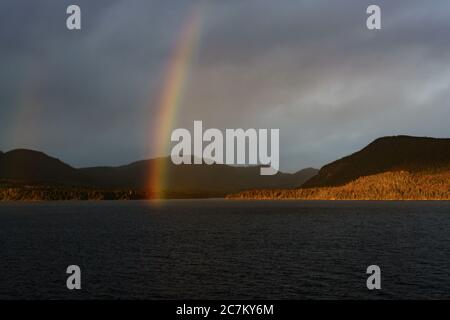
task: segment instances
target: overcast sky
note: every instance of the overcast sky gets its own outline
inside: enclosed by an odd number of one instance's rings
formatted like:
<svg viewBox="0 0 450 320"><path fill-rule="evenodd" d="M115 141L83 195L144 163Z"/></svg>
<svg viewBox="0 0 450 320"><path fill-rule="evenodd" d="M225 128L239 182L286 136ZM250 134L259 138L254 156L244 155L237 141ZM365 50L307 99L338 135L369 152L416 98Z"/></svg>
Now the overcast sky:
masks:
<svg viewBox="0 0 450 320"><path fill-rule="evenodd" d="M450 138L450 1L392 0L388 1L344 0L276 0L208 0L203 7L203 24L200 42L188 79L185 95L181 101L175 127L192 128L194 120L203 120L204 127L227 128L280 128L281 170L292 171L310 166L318 167L357 150L380 136L401 134ZM102 0L91 1L85 0L58 1L50 0L1 0L0 5L0 150L5 151L16 148L29 148L43 151L76 167L100 165L117 165L155 156L151 146L152 120L157 110L157 98L171 50L196 1ZM74 32L66 30L66 6L77 3L82 8L82 30ZM366 9L369 4L379 4L382 10L382 31L369 31L366 27Z"/></svg>

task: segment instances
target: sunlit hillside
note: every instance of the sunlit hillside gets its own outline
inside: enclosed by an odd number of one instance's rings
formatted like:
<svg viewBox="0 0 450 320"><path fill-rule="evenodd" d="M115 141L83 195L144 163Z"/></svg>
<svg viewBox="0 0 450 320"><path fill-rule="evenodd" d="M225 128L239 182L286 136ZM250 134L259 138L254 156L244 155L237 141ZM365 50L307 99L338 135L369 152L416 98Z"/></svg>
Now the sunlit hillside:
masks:
<svg viewBox="0 0 450 320"><path fill-rule="evenodd" d="M228 198L239 199L293 199L316 200L450 200L450 169L433 172L411 173L405 171L389 172L373 175L361 177L353 181L342 186L334 187L326 187L277 190L252 190L228 196Z"/></svg>

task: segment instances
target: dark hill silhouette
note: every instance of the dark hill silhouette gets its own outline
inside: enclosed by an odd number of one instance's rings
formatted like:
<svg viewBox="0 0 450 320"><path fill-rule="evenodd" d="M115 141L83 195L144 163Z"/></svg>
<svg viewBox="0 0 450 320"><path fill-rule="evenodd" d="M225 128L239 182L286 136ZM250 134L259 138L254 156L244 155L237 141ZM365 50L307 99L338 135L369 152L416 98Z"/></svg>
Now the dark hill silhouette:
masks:
<svg viewBox="0 0 450 320"><path fill-rule="evenodd" d="M146 186L149 174L149 167L153 160L144 160L129 164L129 165L114 167L92 167L79 169L87 181L87 184L101 187L112 188L121 188L144 189Z"/></svg>
<svg viewBox="0 0 450 320"><path fill-rule="evenodd" d="M114 167L97 167L77 169L66 164L41 152L22 149L18 149L0 155L0 180L12 181L16 184L30 184L34 185L45 184L68 186L75 186L87 188L120 189L146 190L149 176L149 169L158 161L167 161L167 177L165 193L169 195L180 195L197 197L206 196L224 196L229 193L237 192L251 188L293 188L299 186L319 171L310 167L293 174L279 173L273 176L260 176L258 167L235 167L224 165L174 165L169 158L163 158L139 161L124 166Z"/></svg>
<svg viewBox="0 0 450 320"><path fill-rule="evenodd" d="M339 186L355 180L360 177L367 176L390 171L407 171L413 173L429 170L435 170L450 166L450 139L443 139L423 137L399 136L378 138L361 150L355 153L333 162L321 168L318 174L306 182L302 187L308 188L315 187Z"/></svg>
<svg viewBox="0 0 450 320"><path fill-rule="evenodd" d="M83 183L83 179L77 170L57 159L48 156L41 152L23 149L17 149L4 153L0 153L0 179L13 180L25 183L48 183L69 184L71 185Z"/></svg>
<svg viewBox="0 0 450 320"><path fill-rule="evenodd" d="M279 173L273 176L260 176L260 166L244 167L233 167L225 165L197 166L175 166L170 162L168 172L168 181L169 189L180 192L192 188L200 192L212 192L216 194L227 194L227 190L237 189L244 190L261 186L266 186L269 188L292 188L300 186L307 180L317 173L318 169L308 169L302 170L294 174Z"/></svg>
<svg viewBox="0 0 450 320"><path fill-rule="evenodd" d="M147 187L149 173L148 169L155 165L156 161L164 161L167 168L166 191L170 193L218 196L223 196L227 194L232 190L241 191L249 188L268 187L291 188L299 186L319 171L311 168L300 171L294 174L279 173L273 176L260 176L259 167L255 166L251 167L235 167L224 165L174 165L169 158L159 158L157 159L147 160L136 162L126 166L116 167L99 167L80 169L83 174L90 179L90 183L105 187L143 189Z"/></svg>

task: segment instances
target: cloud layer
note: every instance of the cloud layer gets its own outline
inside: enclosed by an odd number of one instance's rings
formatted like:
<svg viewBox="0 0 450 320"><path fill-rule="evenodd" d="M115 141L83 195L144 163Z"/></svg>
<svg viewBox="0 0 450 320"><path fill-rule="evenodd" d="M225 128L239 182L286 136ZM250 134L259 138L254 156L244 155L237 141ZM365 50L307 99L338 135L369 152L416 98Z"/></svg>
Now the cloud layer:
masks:
<svg viewBox="0 0 450 320"><path fill-rule="evenodd" d="M248 0L244 1L204 1L203 6L203 24L201 40L174 126L191 128L194 120L202 120L206 126L221 128L255 127L280 128L281 169L291 171L308 166L317 167L356 150L379 136L401 134L450 137L450 64L450 2L437 0L432 4L419 0L375 1L382 7L382 31L368 31L365 25L365 8L374 1L349 0L339 1L290 1ZM69 32L65 27L65 9L71 1L21 1L5 0L0 6L0 150L22 147L39 149L59 157L76 166L104 164L116 165L155 155L150 145L153 120L163 71L184 21L198 1L151 1L137 0L77 1L82 9L82 32Z"/></svg>

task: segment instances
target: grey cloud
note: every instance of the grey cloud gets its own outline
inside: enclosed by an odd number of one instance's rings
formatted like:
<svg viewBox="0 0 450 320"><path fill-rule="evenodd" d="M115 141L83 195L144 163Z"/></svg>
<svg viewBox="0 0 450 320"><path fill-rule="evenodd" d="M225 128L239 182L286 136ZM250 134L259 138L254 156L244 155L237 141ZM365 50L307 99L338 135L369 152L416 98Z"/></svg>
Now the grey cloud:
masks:
<svg viewBox="0 0 450 320"><path fill-rule="evenodd" d="M193 5L203 4L203 25L200 46L190 74L186 93L179 109L177 126L192 127L192 120L203 120L206 126L222 128L247 127L277 127L281 129L281 168L292 171L307 166L319 166L355 150L381 135L402 134L450 136L450 129L443 119L449 115L450 51L450 4L444 0L429 3L417 0L377 1L382 8L383 30L370 33L365 27L365 8L374 1L362 0L326 1L255 0L237 1L78 1L83 11L83 32L70 34L64 27L66 1L3 1L0 5L0 41L5 44L0 50L0 149L31 147L56 155L75 165L118 164L155 155L149 147L151 125L162 80L161 76L179 32Z"/></svg>

